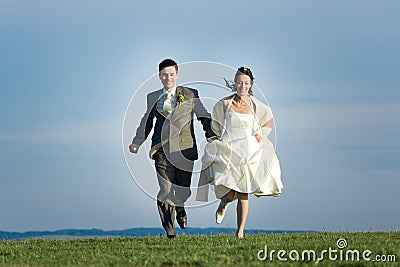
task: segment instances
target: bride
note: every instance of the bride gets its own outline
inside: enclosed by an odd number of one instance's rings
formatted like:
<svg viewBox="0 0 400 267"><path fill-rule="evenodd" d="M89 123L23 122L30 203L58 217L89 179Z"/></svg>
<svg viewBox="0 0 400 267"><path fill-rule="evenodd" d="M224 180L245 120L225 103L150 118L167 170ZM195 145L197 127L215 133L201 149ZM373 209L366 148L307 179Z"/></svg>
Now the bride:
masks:
<svg viewBox="0 0 400 267"><path fill-rule="evenodd" d="M212 130L217 134L219 138L206 145L204 154L202 158L202 169L196 199L200 201L208 201L208 184L214 184L216 197L220 199L220 203L216 212L216 223L221 223L229 203L237 199L237 229L236 236L241 239L244 234L244 229L248 211L248 194L253 194L257 196L278 196L282 191L283 186L280 178L281 174L279 161L275 153L273 145L268 139L273 121L273 117L270 107L253 97L252 88L254 78L250 68L240 67L236 73L233 86L230 86L235 93L221 100L214 106L212 117Z"/></svg>

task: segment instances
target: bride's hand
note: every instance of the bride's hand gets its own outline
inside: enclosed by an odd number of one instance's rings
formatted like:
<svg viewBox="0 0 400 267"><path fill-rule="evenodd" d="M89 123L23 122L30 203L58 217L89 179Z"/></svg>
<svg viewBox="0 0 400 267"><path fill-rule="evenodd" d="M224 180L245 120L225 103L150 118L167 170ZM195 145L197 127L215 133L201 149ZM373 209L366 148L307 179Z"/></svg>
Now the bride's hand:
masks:
<svg viewBox="0 0 400 267"><path fill-rule="evenodd" d="M257 142L261 142L263 139L261 135L257 133L253 135L255 136L254 137L256 138Z"/></svg>

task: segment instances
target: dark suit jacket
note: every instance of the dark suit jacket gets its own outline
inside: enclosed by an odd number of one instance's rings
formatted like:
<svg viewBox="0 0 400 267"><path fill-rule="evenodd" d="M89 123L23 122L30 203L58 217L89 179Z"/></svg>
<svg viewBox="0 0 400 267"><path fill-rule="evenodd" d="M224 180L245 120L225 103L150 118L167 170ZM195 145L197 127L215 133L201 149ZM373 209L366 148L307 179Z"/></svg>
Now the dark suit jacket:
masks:
<svg viewBox="0 0 400 267"><path fill-rule="evenodd" d="M198 96L197 90L186 87L178 86L176 90L176 95L183 95L184 99L183 102L177 104L176 108L166 118L162 111L157 109L157 104L162 95L163 89L152 92L147 95L147 109L142 119L134 137L132 143L136 144L140 146L148 136L153 128L153 123L155 117L156 119L152 140L150 155L151 159L156 150L162 147L165 153L171 156L176 156L176 160L184 159L192 161L198 159L197 147L194 133L193 122L194 114L201 123L206 137L209 138L215 135L211 129L211 116L204 107Z"/></svg>

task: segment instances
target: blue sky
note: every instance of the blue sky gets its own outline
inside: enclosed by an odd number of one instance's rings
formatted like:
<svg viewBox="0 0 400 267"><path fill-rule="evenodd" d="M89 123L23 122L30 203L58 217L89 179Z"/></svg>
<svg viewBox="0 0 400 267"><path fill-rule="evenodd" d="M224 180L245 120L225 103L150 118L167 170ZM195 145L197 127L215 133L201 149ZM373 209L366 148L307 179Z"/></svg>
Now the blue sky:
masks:
<svg viewBox="0 0 400 267"><path fill-rule="evenodd" d="M142 192L132 179L125 163L121 136L125 112L131 99L141 85L156 72L158 63L170 56L180 63L196 61L212 61L235 67L246 65L253 70L256 80L274 111L277 129L277 152L280 157L285 190L279 198L251 198L247 228L301 230L387 230L399 228L400 215L397 211L400 167L398 163L400 156L400 129L398 115L400 100L399 52L400 42L400 5L398 1L252 1L237 5L229 1L200 1L188 4L184 1L58 1L0 1L0 8L0 197L0 230L18 231L81 228L121 229L135 227L160 227L155 201ZM189 226L196 227L214 226L215 205L189 209ZM232 205L222 226L235 227L235 210ZM153 178L152 170L144 169L143 174ZM145 110L137 109L138 120Z"/></svg>

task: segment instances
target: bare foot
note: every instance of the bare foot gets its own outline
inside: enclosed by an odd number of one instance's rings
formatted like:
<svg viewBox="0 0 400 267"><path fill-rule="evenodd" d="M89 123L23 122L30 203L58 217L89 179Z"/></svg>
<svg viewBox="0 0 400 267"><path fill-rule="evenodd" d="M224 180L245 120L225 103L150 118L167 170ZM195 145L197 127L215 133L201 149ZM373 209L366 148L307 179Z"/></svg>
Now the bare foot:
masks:
<svg viewBox="0 0 400 267"><path fill-rule="evenodd" d="M237 232L236 234L237 238L242 239L244 237L244 233L242 232Z"/></svg>

